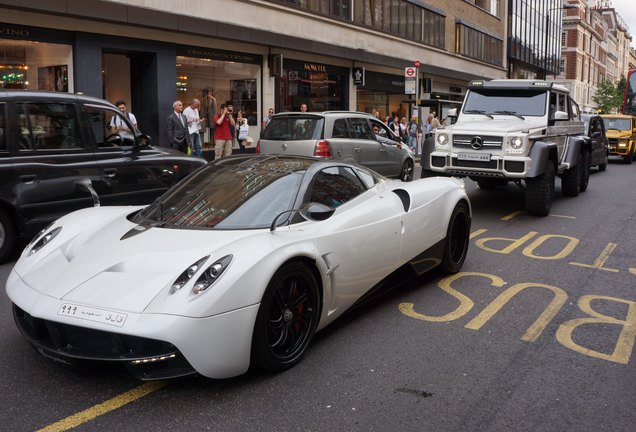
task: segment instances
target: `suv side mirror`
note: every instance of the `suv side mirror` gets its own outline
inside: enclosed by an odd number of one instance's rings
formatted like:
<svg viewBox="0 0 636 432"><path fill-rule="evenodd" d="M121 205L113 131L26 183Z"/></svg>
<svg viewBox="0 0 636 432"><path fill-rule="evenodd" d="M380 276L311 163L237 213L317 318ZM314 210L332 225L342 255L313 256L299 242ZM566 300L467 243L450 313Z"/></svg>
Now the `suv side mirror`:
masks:
<svg viewBox="0 0 636 432"><path fill-rule="evenodd" d="M598 132L594 132L591 134L591 138L593 139L597 139L601 138L602 135L601 132L600 132L596 131Z"/></svg>
<svg viewBox="0 0 636 432"><path fill-rule="evenodd" d="M558 121L559 120L569 120L569 116L567 112L561 111L556 111L554 114L554 115L553 119Z"/></svg>

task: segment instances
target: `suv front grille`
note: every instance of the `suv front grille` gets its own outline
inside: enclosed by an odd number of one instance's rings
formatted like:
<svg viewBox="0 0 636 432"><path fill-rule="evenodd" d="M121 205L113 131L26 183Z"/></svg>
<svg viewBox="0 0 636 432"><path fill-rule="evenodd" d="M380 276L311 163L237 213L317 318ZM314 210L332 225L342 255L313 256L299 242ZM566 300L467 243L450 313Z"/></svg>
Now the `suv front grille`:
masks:
<svg viewBox="0 0 636 432"><path fill-rule="evenodd" d="M457 148L463 148L475 150L479 150L481 149L489 151L503 148L502 147L503 137L493 136L469 135L453 135L453 146ZM476 138L479 138L481 143L481 147L473 147L474 142Z"/></svg>

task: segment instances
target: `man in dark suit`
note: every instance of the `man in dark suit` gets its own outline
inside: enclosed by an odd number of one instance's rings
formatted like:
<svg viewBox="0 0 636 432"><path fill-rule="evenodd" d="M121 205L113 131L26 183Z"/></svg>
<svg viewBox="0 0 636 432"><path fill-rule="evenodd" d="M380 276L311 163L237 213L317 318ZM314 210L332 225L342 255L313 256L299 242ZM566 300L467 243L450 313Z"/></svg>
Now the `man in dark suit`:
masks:
<svg viewBox="0 0 636 432"><path fill-rule="evenodd" d="M173 113L168 116L167 121L167 131L169 143L171 147L187 154L188 147L190 147L190 137L187 126L187 119L182 113L183 109L183 105L181 101L178 100L173 103Z"/></svg>

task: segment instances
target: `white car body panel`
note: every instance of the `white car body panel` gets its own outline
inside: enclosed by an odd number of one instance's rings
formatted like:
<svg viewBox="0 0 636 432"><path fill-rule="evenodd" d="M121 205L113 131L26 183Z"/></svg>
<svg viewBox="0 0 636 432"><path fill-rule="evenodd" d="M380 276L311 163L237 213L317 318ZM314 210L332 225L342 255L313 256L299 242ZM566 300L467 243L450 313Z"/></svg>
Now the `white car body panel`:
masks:
<svg viewBox="0 0 636 432"><path fill-rule="evenodd" d="M376 186L337 208L332 216L324 221L309 221L275 229L227 230L200 230L153 228L121 241L122 236L136 226L125 217L141 207L105 207L81 210L64 217L55 224L63 227L59 235L35 254L28 256L28 247L16 264L7 282L7 294L16 305L34 317L77 326L165 341L175 345L199 374L212 378L226 378L244 373L249 367L252 335L261 298L274 273L291 258L304 257L315 262L320 275L323 303L318 329L323 328L346 310L379 282L408 261L445 238L449 218L459 200L468 201L461 180L446 178L429 178L406 183L395 181L380 181ZM202 257L210 256L197 274L218 259L229 254L234 255L231 264L208 290L198 296L191 292L196 275L184 287L172 294L168 292L179 274ZM100 322L59 315L59 309L65 304L87 306L120 313L126 317L120 328ZM408 194L409 204L407 208L394 189Z"/></svg>

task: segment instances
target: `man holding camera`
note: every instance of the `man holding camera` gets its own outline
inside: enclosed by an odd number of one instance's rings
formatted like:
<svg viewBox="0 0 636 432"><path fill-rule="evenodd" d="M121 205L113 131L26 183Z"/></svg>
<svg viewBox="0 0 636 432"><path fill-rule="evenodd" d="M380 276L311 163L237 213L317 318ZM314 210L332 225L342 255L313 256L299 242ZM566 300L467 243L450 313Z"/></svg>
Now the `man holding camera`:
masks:
<svg viewBox="0 0 636 432"><path fill-rule="evenodd" d="M232 145L233 141L232 130L235 126L235 121L232 115L233 113L233 106L229 104L222 104L220 107L220 113L214 116L214 120L215 126L214 130L215 148L215 158L220 158L224 156L230 156L232 153Z"/></svg>

